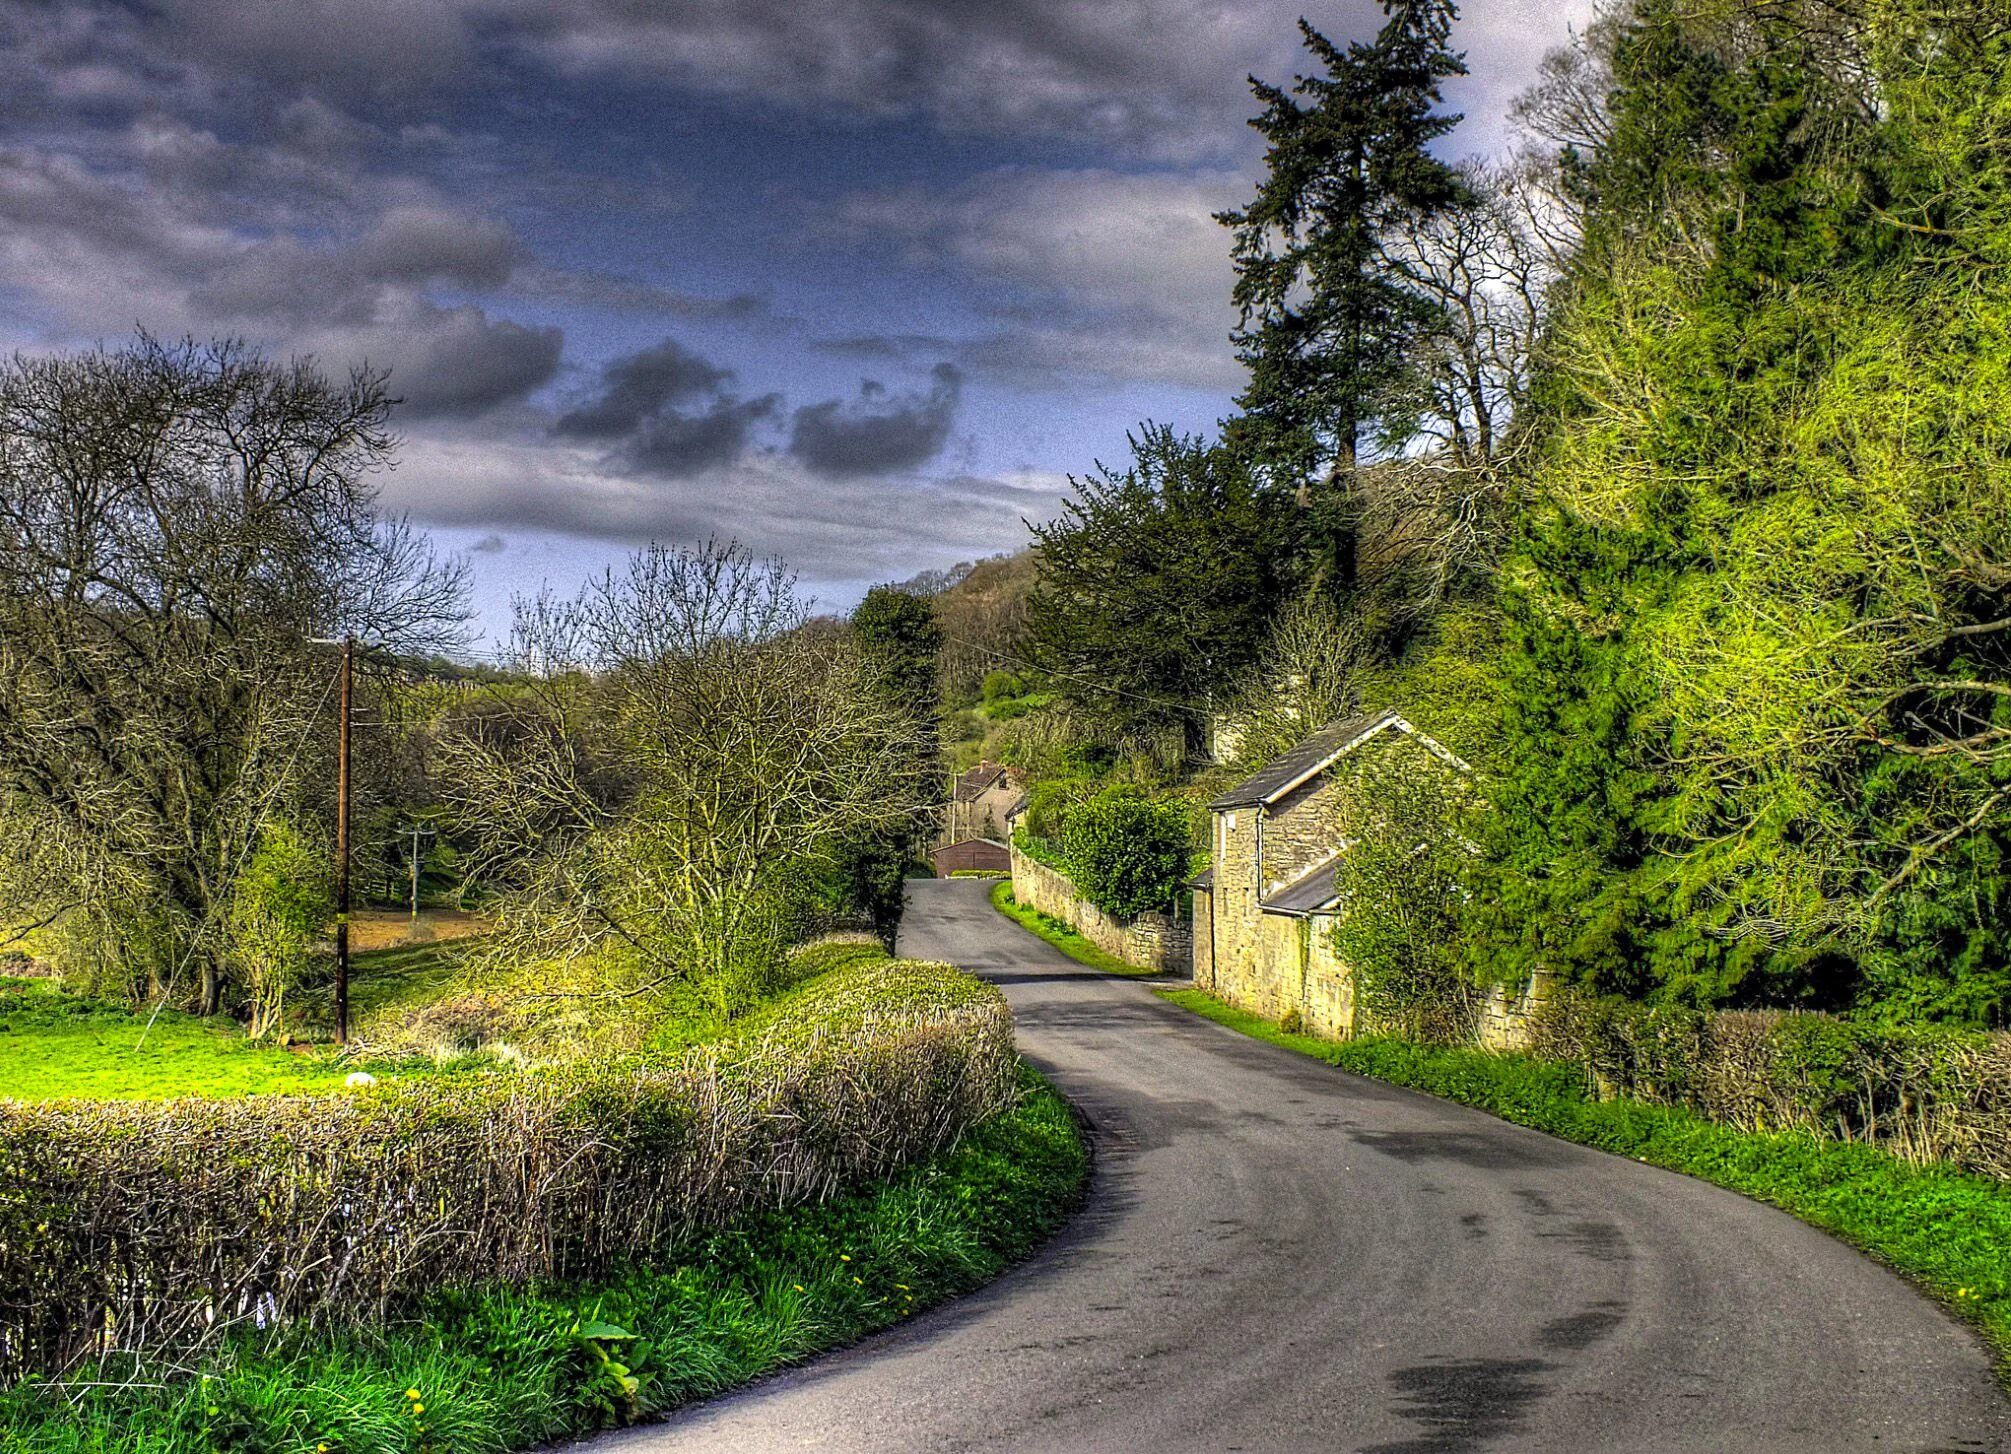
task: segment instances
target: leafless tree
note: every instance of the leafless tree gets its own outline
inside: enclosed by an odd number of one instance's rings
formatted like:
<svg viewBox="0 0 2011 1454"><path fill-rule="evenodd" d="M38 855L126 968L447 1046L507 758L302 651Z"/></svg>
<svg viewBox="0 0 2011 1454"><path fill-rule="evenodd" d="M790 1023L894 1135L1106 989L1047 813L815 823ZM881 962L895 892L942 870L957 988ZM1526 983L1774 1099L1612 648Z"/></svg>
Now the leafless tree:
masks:
<svg viewBox="0 0 2011 1454"><path fill-rule="evenodd" d="M474 871L509 888L497 954L552 964L556 977L577 963L613 960L623 971L591 982L639 994L687 979L730 1010L775 966L797 921L808 873L828 849L867 832L919 828L926 806L915 798L912 765L923 725L873 691L847 635L810 628L787 569L728 544L685 551L654 545L567 601L545 596L519 603L514 651L532 683L439 749L455 824L474 844Z"/></svg>
<svg viewBox="0 0 2011 1454"><path fill-rule="evenodd" d="M234 342L165 344L145 336L121 351L13 361L0 370L0 811L65 867L9 893L0 917L17 926L53 916L99 968L212 1012L220 1006L226 958L223 905L262 824L283 811L321 757L329 666L313 657L308 638L348 630L416 647L451 637L460 620L460 567L437 560L420 536L377 513L372 477L394 450L382 378L361 370L334 384L305 360L281 366Z"/></svg>

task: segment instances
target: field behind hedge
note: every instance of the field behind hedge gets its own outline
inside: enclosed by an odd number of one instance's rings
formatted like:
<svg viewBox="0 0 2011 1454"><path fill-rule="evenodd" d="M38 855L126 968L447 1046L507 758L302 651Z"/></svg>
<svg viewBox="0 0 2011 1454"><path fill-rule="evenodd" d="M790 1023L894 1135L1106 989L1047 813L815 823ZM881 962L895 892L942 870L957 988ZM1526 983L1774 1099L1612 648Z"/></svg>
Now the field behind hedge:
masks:
<svg viewBox="0 0 2011 1454"><path fill-rule="evenodd" d="M65 1372L88 1360L183 1358L232 1331L384 1317L436 1288L592 1277L738 1215L818 1200L936 1153L1011 1100L1015 1063L1010 1014L999 991L946 966L891 961L871 947L841 944L798 962L807 979L718 1041L685 1051L538 1067L514 1075L418 1079L348 1096L265 1096L226 1101L0 1103L0 1381Z"/></svg>

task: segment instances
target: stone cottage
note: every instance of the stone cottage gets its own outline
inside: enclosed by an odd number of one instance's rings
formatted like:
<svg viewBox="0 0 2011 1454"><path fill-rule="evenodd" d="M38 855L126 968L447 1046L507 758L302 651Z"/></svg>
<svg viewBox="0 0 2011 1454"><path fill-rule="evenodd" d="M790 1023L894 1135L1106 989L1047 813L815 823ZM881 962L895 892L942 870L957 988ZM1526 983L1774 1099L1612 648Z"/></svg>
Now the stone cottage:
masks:
<svg viewBox="0 0 2011 1454"><path fill-rule="evenodd" d="M1009 835L1008 815L1023 794L1024 782L1016 770L987 759L955 778L945 812L940 844L949 845L977 838L1002 843Z"/></svg>
<svg viewBox="0 0 2011 1454"><path fill-rule="evenodd" d="M1308 1033L1342 1038L1355 1032L1353 979L1336 956L1329 937L1342 903L1336 879L1347 847L1342 828L1348 783L1346 760L1372 742L1409 743L1459 771L1466 765L1393 710L1332 723L1211 802L1213 866L1193 882L1193 961L1197 986L1257 1014L1277 1019L1297 1010Z"/></svg>

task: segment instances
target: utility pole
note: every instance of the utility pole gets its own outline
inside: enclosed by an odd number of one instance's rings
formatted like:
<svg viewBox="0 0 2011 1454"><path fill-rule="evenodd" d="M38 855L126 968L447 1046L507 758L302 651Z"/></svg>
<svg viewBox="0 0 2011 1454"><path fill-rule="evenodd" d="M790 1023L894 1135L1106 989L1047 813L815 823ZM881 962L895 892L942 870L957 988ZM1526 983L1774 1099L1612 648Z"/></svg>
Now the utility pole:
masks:
<svg viewBox="0 0 2011 1454"><path fill-rule="evenodd" d="M334 1006L335 1010L335 1038L338 1045L348 1042L348 1002L350 886L350 744L354 637L352 633L343 637L338 691L339 709L337 752L336 890L337 900Z"/></svg>
<svg viewBox="0 0 2011 1454"><path fill-rule="evenodd" d="M413 841L411 861L411 916L414 926L418 923L419 911L420 867L420 844L421 836L434 836L436 830L415 822L411 829Z"/></svg>

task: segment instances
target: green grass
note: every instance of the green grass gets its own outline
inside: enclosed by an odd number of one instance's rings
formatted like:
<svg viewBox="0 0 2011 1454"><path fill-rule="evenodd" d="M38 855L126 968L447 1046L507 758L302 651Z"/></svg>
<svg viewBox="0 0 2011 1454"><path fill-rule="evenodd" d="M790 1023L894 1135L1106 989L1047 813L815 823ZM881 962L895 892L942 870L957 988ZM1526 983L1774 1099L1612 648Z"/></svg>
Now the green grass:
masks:
<svg viewBox="0 0 2011 1454"><path fill-rule="evenodd" d="M345 1075L365 1064L374 1075L417 1072L420 1066L339 1059L333 1046L316 1045L290 1049L270 1040L250 1041L237 1023L225 1017L202 1018L163 1009L157 1016L86 998L45 979L0 977L0 1095L25 1100L64 1098L149 1099L341 1092ZM372 952L355 957L351 997L354 1013L422 1003L444 985L453 973L453 948L446 943Z"/></svg>
<svg viewBox="0 0 2011 1454"><path fill-rule="evenodd" d="M2000 1375L2011 1385L2011 1184L1944 1166L1914 1166L1874 1147L1801 1135L1749 1133L1710 1121L1689 1111L1626 1100L1590 1100L1578 1069L1521 1056L1429 1047L1373 1036L1339 1043L1283 1032L1273 1024L1195 990L1160 990L1161 997L1228 1027L1365 1076L1450 1099L1561 1138L1695 1176L1778 1207L1857 1247L1900 1273L1982 1332L1998 1355Z"/></svg>
<svg viewBox="0 0 2011 1454"><path fill-rule="evenodd" d="M263 1349L247 1341L228 1348L191 1379L160 1388L104 1368L61 1393L30 1384L0 1395L0 1425L9 1454L192 1454L224 1448L256 1454L494 1454L646 1418L885 1328L936 1302L974 1288L1033 1250L1065 1220L1086 1181L1088 1153L1065 1103L1028 1071L1022 1104L976 1128L955 1149L880 1186L810 1208L758 1216L679 1245L657 1264L593 1285L436 1294L388 1327L317 1331ZM635 1381L625 1387L603 1354Z"/></svg>
<svg viewBox="0 0 2011 1454"><path fill-rule="evenodd" d="M998 911L1073 959L1102 972L1132 978L1156 976L1160 971L1131 964L1108 953L1091 942L1071 925L1034 908L1016 903L1009 878L998 883L990 893L990 901Z"/></svg>

